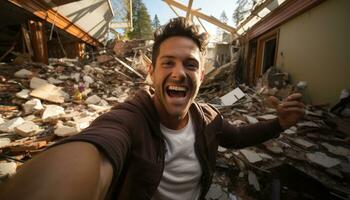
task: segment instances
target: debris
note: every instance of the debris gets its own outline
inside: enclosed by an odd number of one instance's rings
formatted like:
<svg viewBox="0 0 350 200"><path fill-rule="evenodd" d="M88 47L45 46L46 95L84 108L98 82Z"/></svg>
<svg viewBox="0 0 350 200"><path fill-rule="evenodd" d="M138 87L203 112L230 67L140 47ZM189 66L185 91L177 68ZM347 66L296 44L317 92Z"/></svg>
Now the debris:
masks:
<svg viewBox="0 0 350 200"><path fill-rule="evenodd" d="M14 128L15 133L22 136L22 137L26 137L31 136L35 134L40 130L39 126L34 123L34 122L31 121L27 121Z"/></svg>
<svg viewBox="0 0 350 200"><path fill-rule="evenodd" d="M15 127L16 127L25 122L23 118L22 117L19 117L12 119L1 124L0 125L0 131L5 132L13 132Z"/></svg>
<svg viewBox="0 0 350 200"><path fill-rule="evenodd" d="M14 75L15 77L22 78L28 78L32 76L33 74L34 73L30 71L25 69L21 69L21 70L16 72Z"/></svg>
<svg viewBox="0 0 350 200"><path fill-rule="evenodd" d="M338 159L327 156L325 153L320 152L317 152L313 153L306 153L306 157L312 162L326 168L330 168L339 165L341 163Z"/></svg>
<svg viewBox="0 0 350 200"><path fill-rule="evenodd" d="M225 193L220 185L216 184L212 184L206 196L206 199L210 199L223 200L227 200L228 198L227 194Z"/></svg>
<svg viewBox="0 0 350 200"><path fill-rule="evenodd" d="M321 143L321 145L325 147L329 152L334 154L337 155L346 157L350 156L350 150L341 146L334 146L325 142Z"/></svg>
<svg viewBox="0 0 350 200"><path fill-rule="evenodd" d="M63 83L63 81L56 79L52 77L50 77L47 79L50 84L54 84L55 85Z"/></svg>
<svg viewBox="0 0 350 200"><path fill-rule="evenodd" d="M20 92L16 93L16 97L23 99L28 99L29 98L29 94L30 90L26 89L21 90Z"/></svg>
<svg viewBox="0 0 350 200"><path fill-rule="evenodd" d="M35 77L33 77L30 82L30 88L35 89L40 88L38 87L46 86L44 85L48 84L48 80L47 82L46 80Z"/></svg>
<svg viewBox="0 0 350 200"><path fill-rule="evenodd" d="M248 115L244 115L247 119L250 124L255 124L259 122L256 118L253 117Z"/></svg>
<svg viewBox="0 0 350 200"><path fill-rule="evenodd" d="M95 82L94 81L90 76L86 75L82 77L84 78L82 79L86 82L85 83L91 84Z"/></svg>
<svg viewBox="0 0 350 200"><path fill-rule="evenodd" d="M308 149L315 146L316 145L312 143L300 138L295 138L291 140L293 141L293 142L299 146L301 146L303 148Z"/></svg>
<svg viewBox="0 0 350 200"><path fill-rule="evenodd" d="M301 122L297 123L297 126L300 127L317 127L315 128L321 127L319 125L314 122L310 121L305 121L307 122Z"/></svg>
<svg viewBox="0 0 350 200"><path fill-rule="evenodd" d="M228 149L221 146L218 146L218 151L221 152L226 152L227 150Z"/></svg>
<svg viewBox="0 0 350 200"><path fill-rule="evenodd" d="M239 100L240 99L244 97L245 95L240 88L236 87L238 88L236 88L230 92L220 98L222 103L222 105L227 106L229 106L233 104Z"/></svg>
<svg viewBox="0 0 350 200"><path fill-rule="evenodd" d="M8 138L0 138L0 148L4 148L2 147L6 146L11 143L11 140Z"/></svg>
<svg viewBox="0 0 350 200"><path fill-rule="evenodd" d="M15 174L16 172L17 164L14 162L0 162L0 176L9 175Z"/></svg>
<svg viewBox="0 0 350 200"><path fill-rule="evenodd" d="M254 163L262 161L262 158L255 152L251 150L244 149L240 150L240 151L250 163Z"/></svg>
<svg viewBox="0 0 350 200"><path fill-rule="evenodd" d="M64 108L56 105L46 105L46 107L42 115L42 119L45 121L46 121L59 118L61 115L65 114Z"/></svg>
<svg viewBox="0 0 350 200"><path fill-rule="evenodd" d="M86 105L87 104L95 104L96 105L100 103L102 99L98 96L97 95L93 95L89 97L85 100Z"/></svg>
<svg viewBox="0 0 350 200"><path fill-rule="evenodd" d="M254 172L253 172L249 170L248 171L248 180L249 184L253 186L254 187L256 191L260 191L260 185Z"/></svg>
<svg viewBox="0 0 350 200"><path fill-rule="evenodd" d="M44 109L44 107L42 105L40 100L35 98L33 99L32 99L28 101L22 105L24 112L25 115L30 114L34 112L34 111L38 111Z"/></svg>
<svg viewBox="0 0 350 200"><path fill-rule="evenodd" d="M54 132L55 135L62 137L70 136L78 134L80 130L76 127L72 127L66 126L60 125L62 126L57 127Z"/></svg>
<svg viewBox="0 0 350 200"><path fill-rule="evenodd" d="M30 93L31 96L36 97L43 100L49 101L55 103L64 103L64 99L65 93L59 88L54 85L48 83L41 86L34 90ZM36 84L35 86L37 86Z"/></svg>
<svg viewBox="0 0 350 200"><path fill-rule="evenodd" d="M295 134L297 130L297 127L293 126L289 128L285 130L284 129L284 133L288 134L289 135Z"/></svg>
<svg viewBox="0 0 350 200"><path fill-rule="evenodd" d="M276 154L281 154L283 153L283 149L276 143L278 142L275 142L271 140L271 141L264 142L263 144L265 147L267 149L272 152Z"/></svg>

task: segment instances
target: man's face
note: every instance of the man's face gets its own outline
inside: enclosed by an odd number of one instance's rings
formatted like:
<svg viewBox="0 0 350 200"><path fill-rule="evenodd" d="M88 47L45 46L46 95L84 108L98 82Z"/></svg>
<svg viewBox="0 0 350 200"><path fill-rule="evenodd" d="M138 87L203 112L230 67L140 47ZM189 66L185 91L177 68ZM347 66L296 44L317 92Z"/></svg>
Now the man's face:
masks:
<svg viewBox="0 0 350 200"><path fill-rule="evenodd" d="M163 112L160 116L164 116L183 118L185 117L191 104L196 96L203 78L203 65L201 57L201 53L194 41L186 37L177 36L175 37L171 37L162 42L159 49L159 54L156 60L156 64L151 71L151 76L155 90L154 101L158 111Z"/></svg>

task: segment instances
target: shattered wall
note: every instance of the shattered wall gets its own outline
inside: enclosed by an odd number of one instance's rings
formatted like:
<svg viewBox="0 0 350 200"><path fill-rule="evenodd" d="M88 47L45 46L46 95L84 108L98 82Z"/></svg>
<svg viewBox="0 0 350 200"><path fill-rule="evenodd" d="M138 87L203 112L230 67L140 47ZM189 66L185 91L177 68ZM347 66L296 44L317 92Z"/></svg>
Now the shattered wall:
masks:
<svg viewBox="0 0 350 200"><path fill-rule="evenodd" d="M350 81L349 77L350 71L350 63L349 59L350 45L350 28L349 24L350 14L348 10L350 7L350 1L342 0L329 0L322 3L314 8L284 24L280 28L279 43L277 55L277 66L290 73L294 81L304 80L308 82L308 91L311 101L316 104L321 103L330 103L334 105L338 100L341 90L345 88L350 89Z"/></svg>

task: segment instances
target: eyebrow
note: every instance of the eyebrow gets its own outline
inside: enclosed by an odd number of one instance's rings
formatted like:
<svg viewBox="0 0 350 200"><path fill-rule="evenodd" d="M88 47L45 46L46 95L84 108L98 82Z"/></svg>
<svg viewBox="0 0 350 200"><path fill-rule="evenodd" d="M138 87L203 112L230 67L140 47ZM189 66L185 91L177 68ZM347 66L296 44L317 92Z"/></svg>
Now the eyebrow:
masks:
<svg viewBox="0 0 350 200"><path fill-rule="evenodd" d="M164 55L159 58L160 59L168 59L166 58L171 59L176 59L176 57L174 56L168 55ZM194 57L190 57L186 58L189 60L193 60L198 62L198 60Z"/></svg>

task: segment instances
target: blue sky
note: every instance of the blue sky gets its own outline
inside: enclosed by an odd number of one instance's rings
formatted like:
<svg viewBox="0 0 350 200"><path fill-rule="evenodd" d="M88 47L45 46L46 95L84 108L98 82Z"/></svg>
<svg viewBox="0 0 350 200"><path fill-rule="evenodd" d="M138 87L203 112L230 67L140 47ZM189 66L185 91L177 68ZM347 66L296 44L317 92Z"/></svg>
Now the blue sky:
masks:
<svg viewBox="0 0 350 200"><path fill-rule="evenodd" d="M235 8L235 4L236 0L193 0L192 9L202 9L199 11L209 16L211 15L219 19L222 12L225 11L226 15L228 18L228 25L235 26L232 19L232 15ZM162 25L169 21L170 18L176 17L176 15L171 9L164 1L160 0L142 0L145 4L151 17L152 21L156 13ZM211 35L215 35L217 31L217 27L211 24L206 22L205 20L201 20L205 27ZM175 10L182 16L186 16L186 13L181 10L174 7ZM175 0L181 3L187 5L189 0Z"/></svg>

